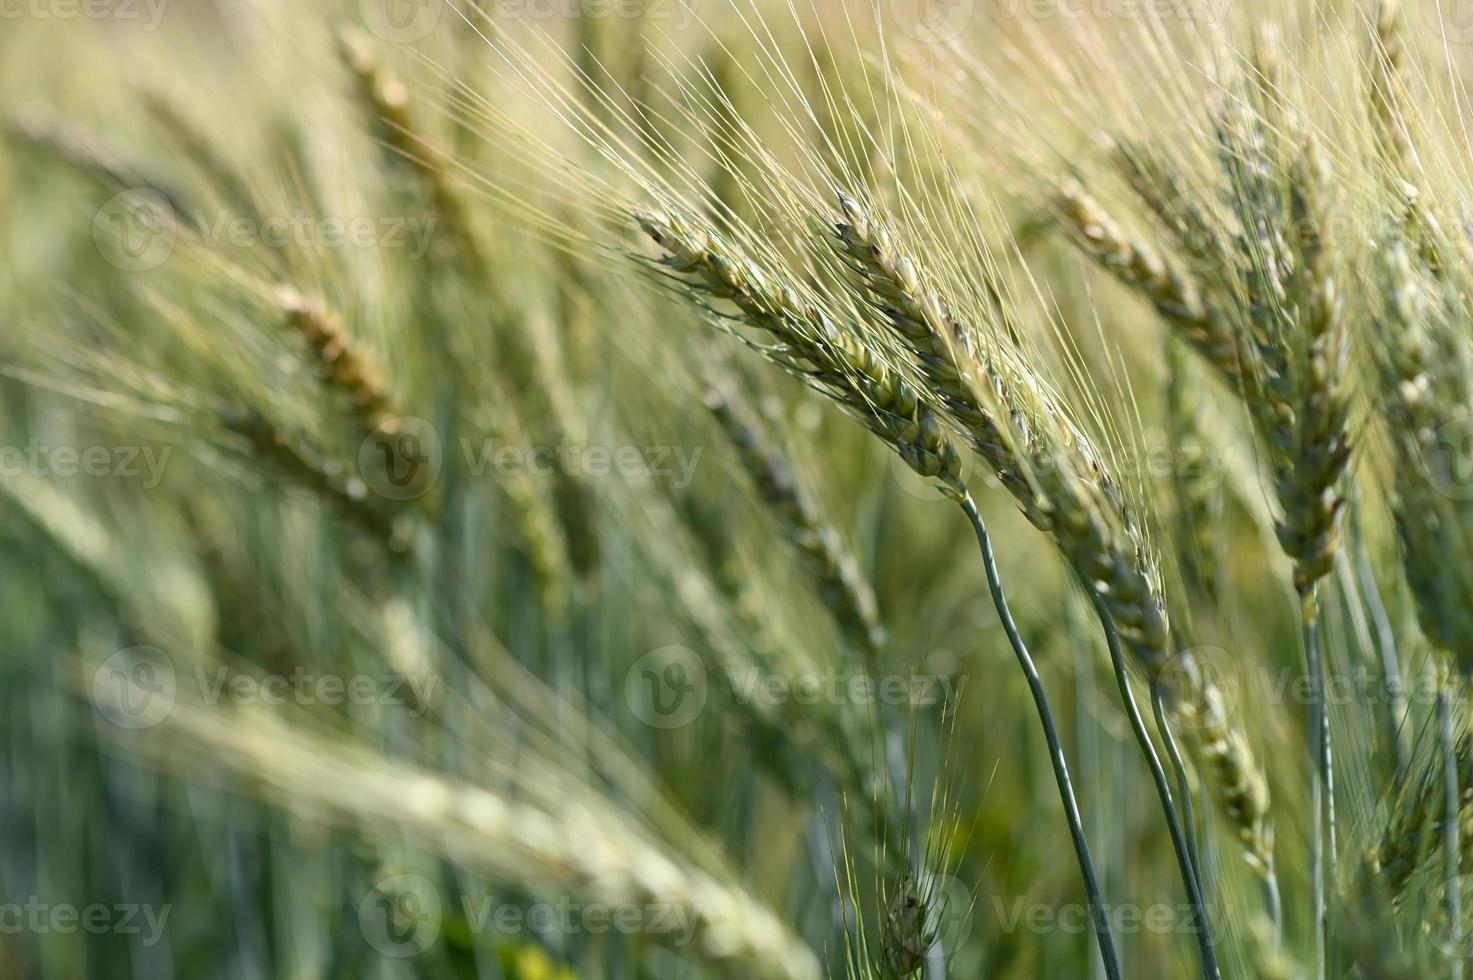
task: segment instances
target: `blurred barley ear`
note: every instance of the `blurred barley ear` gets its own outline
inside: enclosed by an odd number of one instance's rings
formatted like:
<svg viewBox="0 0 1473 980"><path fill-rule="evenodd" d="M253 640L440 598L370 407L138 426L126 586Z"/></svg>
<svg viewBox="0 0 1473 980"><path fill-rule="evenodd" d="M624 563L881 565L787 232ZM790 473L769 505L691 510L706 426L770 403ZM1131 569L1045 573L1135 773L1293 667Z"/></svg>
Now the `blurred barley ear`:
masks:
<svg viewBox="0 0 1473 980"><path fill-rule="evenodd" d="M767 439L758 422L732 395L712 388L703 400L736 452L744 470L793 547L801 553L817 593L849 641L861 655L868 672L878 675L878 658L885 640L872 587L864 578L856 559L845 546L838 530L818 509L817 504L799 483L798 476L778 448Z"/></svg>

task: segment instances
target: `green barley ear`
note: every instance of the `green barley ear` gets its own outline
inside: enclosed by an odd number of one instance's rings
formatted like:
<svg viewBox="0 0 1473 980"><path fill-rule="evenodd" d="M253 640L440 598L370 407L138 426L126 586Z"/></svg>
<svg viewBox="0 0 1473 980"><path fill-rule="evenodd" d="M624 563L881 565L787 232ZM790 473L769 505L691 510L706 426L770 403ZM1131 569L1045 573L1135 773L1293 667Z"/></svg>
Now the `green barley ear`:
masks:
<svg viewBox="0 0 1473 980"><path fill-rule="evenodd" d="M1234 244L1188 285L1146 246L1132 239L1076 181L1061 190L1061 212L1083 247L1102 267L1152 300L1161 314L1240 393L1269 449L1282 515L1278 530L1281 547L1294 563L1294 587L1304 595L1329 572L1337 548L1345 478L1350 460L1349 332L1338 260L1340 241L1324 241L1339 215L1329 163L1316 138L1299 128L1284 138L1298 141L1287 149L1269 144L1263 120L1241 111L1220 131L1233 208L1244 226L1210 234L1211 242ZM1201 248L1213 202L1205 201L1190 220L1162 204L1181 189L1137 148L1125 154L1128 175L1145 202L1187 246ZM1272 170L1280 149L1289 156L1287 173Z"/></svg>
<svg viewBox="0 0 1473 980"><path fill-rule="evenodd" d="M969 338L972 327L959 322L941 296L925 283L914 261L899 250L892 235L849 197L840 199L845 219L834 227L838 243L882 317L909 347L934 391L955 419L971 447L993 469L1032 522L1049 534L1092 595L1108 609L1129 651L1152 680L1164 682L1172 710L1192 735L1192 745L1214 796L1260 875L1272 877L1272 839L1266 782L1246 738L1227 717L1221 694L1188 653L1172 651L1159 570L1140 530L1087 437L1048 398L1019 364L1005 377L1002 356L982 361Z"/></svg>
<svg viewBox="0 0 1473 980"><path fill-rule="evenodd" d="M1269 378L1270 399L1278 415L1274 446L1280 448L1279 497L1286 514L1279 529L1280 544L1295 563L1295 586L1304 596L1331 570L1339 541L1339 518L1345 503L1344 481L1351 456L1349 429L1349 331L1336 255L1339 243L1325 241L1326 229L1332 225L1334 179L1317 140L1308 138L1293 173L1292 214L1303 235L1300 251L1300 271L1294 282L1298 335L1290 340L1297 343L1299 363L1289 367L1296 377L1286 390Z"/></svg>
<svg viewBox="0 0 1473 980"><path fill-rule="evenodd" d="M638 211L634 217L650 238L665 251L664 263L688 291L729 301L738 309L743 322L769 336L779 346L770 354L782 365L833 398L900 455L920 476L936 479L943 487L956 488L961 484L960 459L941 419L908 382L885 364L880 355L854 335L836 325L812 303L804 299L796 285L768 272L726 243L699 217Z"/></svg>
<svg viewBox="0 0 1473 980"><path fill-rule="evenodd" d="M157 765L189 773L204 765L279 807L356 832L405 834L437 853L513 887L570 895L585 901L677 910L690 921L689 946L677 950L714 970L766 980L818 980L821 973L815 954L767 906L745 889L734 872L712 859L690 857L654 837L648 826L561 773L553 760L542 760L547 771L520 779L544 781L538 792L518 792L519 785L488 787L393 758L345 737L331 737L248 711L229 711L181 702L175 705L166 724L134 741L131 747Z"/></svg>
<svg viewBox="0 0 1473 980"><path fill-rule="evenodd" d="M1371 322L1372 357L1379 370L1381 398L1390 423L1387 428L1394 457L1394 511L1403 565L1422 631L1437 647L1452 655L1465 673L1473 670L1473 577L1467 570L1473 557L1473 503L1465 499L1451 468L1457 465L1464 448L1456 443L1473 418L1473 345L1467 332L1473 319L1453 282L1438 286L1447 275L1414 259L1407 243L1395 233L1382 247L1379 278L1382 306Z"/></svg>

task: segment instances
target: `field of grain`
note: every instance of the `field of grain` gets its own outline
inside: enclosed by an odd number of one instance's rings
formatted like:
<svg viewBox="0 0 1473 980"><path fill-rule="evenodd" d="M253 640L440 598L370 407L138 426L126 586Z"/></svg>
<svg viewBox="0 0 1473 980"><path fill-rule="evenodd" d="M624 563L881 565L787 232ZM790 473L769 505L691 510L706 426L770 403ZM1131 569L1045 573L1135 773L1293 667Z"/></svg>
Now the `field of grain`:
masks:
<svg viewBox="0 0 1473 980"><path fill-rule="evenodd" d="M1473 32L1460 2L1401 0L0 0L0 978L475 978L479 980L1464 978L1473 946L1473 415Z"/></svg>

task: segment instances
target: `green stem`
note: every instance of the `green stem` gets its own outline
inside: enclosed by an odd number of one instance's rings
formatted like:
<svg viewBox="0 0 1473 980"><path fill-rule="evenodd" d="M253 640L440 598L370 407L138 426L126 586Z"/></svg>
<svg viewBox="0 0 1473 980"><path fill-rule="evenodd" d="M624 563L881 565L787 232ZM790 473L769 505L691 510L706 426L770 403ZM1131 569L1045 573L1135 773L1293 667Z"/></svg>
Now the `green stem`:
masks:
<svg viewBox="0 0 1473 980"><path fill-rule="evenodd" d="M1307 716L1308 735L1313 757L1312 800L1316 823L1313 839L1314 886L1313 897L1316 920L1316 951L1319 977L1323 980L1329 976L1329 881L1334 879L1336 861L1333 757L1326 697L1326 673L1319 633L1317 596L1313 590L1302 596L1302 617L1305 657L1309 683L1309 702Z"/></svg>
<svg viewBox="0 0 1473 980"><path fill-rule="evenodd" d="M1181 805L1182 819L1186 832L1186 842L1191 865L1197 872L1199 884L1205 897L1205 886L1202 881L1202 861L1197 839L1197 826L1188 777L1177 742L1165 716L1163 699L1161 695L1159 682L1153 680L1151 687L1153 715L1166 747L1168 758L1172 766Z"/></svg>
<svg viewBox="0 0 1473 980"><path fill-rule="evenodd" d="M1046 739L1052 766L1086 891L1104 968L1109 980L1120 980L1121 972L1093 862L1091 858L1079 811L1058 732L1040 676L1012 617L1000 580L989 536L984 523L970 495L963 492L959 500L974 528L982 555L990 592L1005 632L1027 680Z"/></svg>
<svg viewBox="0 0 1473 980"><path fill-rule="evenodd" d="M1388 696L1385 701L1386 720L1388 736L1396 761L1395 779L1397 787L1404 783L1410 767L1410 748L1405 725L1406 703L1405 685L1401 673L1395 632L1379 589L1367 554L1365 541L1360 532L1358 513L1353 507L1350 514L1352 563L1372 623Z"/></svg>
<svg viewBox="0 0 1473 980"><path fill-rule="evenodd" d="M1195 865L1164 770L1144 722L1129 682L1124 656L1113 620L1104 604L1091 590L1090 595L1106 636L1121 698L1142 753L1148 765L1161 805L1184 884L1196 915L1196 933L1200 965L1204 980L1218 980L1221 976L1214 949L1212 932Z"/></svg>
<svg viewBox="0 0 1473 980"><path fill-rule="evenodd" d="M1449 924L1450 980L1464 980L1463 960L1459 948L1462 912L1460 877L1459 818L1460 796L1458 766L1453 743L1450 702L1446 681L1438 687L1437 712L1439 741L1443 763L1444 785L1444 870L1446 877L1446 899Z"/></svg>

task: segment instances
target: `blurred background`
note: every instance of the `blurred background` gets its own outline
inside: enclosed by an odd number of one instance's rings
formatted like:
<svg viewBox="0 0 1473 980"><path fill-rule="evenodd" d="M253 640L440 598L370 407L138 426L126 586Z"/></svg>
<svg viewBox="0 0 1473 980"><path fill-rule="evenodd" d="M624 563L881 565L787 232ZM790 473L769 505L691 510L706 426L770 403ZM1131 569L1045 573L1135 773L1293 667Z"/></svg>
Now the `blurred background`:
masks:
<svg viewBox="0 0 1473 980"><path fill-rule="evenodd" d="M773 148L828 144L889 201L945 178L998 219L977 233L1018 281L1031 342L1069 396L1103 415L1165 558L1181 644L1195 647L1270 769L1291 943L1303 940L1305 780L1296 608L1277 557L1253 440L1236 414L1182 408L1221 393L1187 369L1138 301L1094 272L1052 220L1042 169L1061 174L1094 151L1066 111L1021 137L1063 70L1039 46L1118 30L1136 8L900 1L816 6L667 0L317 1L5 0L0 13L0 805L0 976L134 978L885 976L1088 977L1099 969L1046 752L962 513L848 418L671 298L630 254L650 251L588 202L638 191L555 107L574 106L653 170L744 211L741 169L696 120L733 112ZM1016 614L1050 688L1130 978L1191 976L1193 919L1087 603L1054 553L976 462L968 463ZM1347 851L1377 841L1380 773L1425 764L1426 696L1389 721L1381 691L1386 635L1412 635L1385 519L1355 512L1352 556L1325 590L1331 662L1359 684L1333 714L1348 768ZM1228 831L1198 805L1227 975L1258 976L1257 899ZM882 77L943 104L947 142L899 159L868 160L860 134L898 125ZM1123 66L1071 110L1134 104ZM1410 681L1431 670L1410 640L1399 653Z"/></svg>

